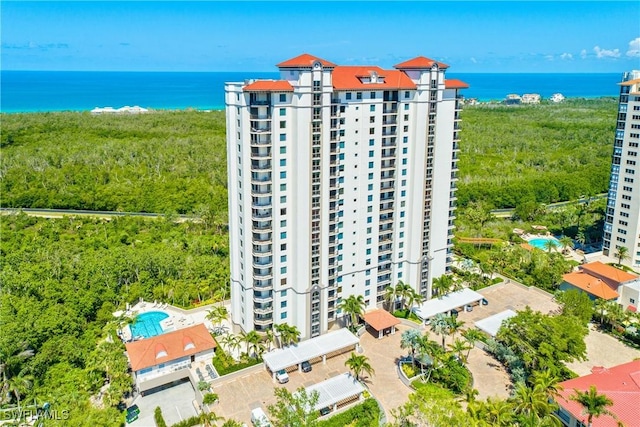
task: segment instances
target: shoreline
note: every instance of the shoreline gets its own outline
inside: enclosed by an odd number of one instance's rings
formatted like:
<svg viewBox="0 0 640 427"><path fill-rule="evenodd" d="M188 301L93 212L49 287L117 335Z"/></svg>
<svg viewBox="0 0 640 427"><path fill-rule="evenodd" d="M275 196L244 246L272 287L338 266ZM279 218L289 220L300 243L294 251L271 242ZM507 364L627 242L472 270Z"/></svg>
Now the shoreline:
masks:
<svg viewBox="0 0 640 427"><path fill-rule="evenodd" d="M207 106L203 107L183 106L179 107L143 107L149 110L144 113L129 113L125 112L119 113L100 113L94 115L128 115L145 114L157 112L182 112L186 111L205 112L225 111L225 106ZM53 113L62 113L67 112L92 114L90 109L67 109L27 110L19 110L5 111L0 108L0 114L30 114ZM612 99L617 101L617 96L613 95L600 95L598 96L580 96L566 97L564 101L586 100L588 101L613 98ZM487 99L473 98L477 100L478 105L503 105L504 98L500 99ZM534 105L557 105L544 98L540 104L523 104L519 106ZM472 99L471 97L465 99Z"/></svg>

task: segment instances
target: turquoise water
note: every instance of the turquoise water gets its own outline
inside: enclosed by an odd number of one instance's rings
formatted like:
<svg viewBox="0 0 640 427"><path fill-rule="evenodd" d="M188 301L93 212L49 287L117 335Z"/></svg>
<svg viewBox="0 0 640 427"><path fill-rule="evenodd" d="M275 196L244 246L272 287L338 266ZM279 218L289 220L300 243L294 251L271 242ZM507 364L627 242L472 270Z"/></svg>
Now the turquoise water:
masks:
<svg viewBox="0 0 640 427"><path fill-rule="evenodd" d="M159 323L170 316L166 312L153 311L140 314L135 318L134 323L130 325L133 338L141 336L145 338L153 337L161 334L164 332Z"/></svg>
<svg viewBox="0 0 640 427"><path fill-rule="evenodd" d="M543 250L547 250L546 246L545 245L547 241L551 241L553 242L555 247L559 247L560 245L559 241L555 238L553 237L549 237L547 238L535 238L531 240L528 241L529 244L539 249Z"/></svg>
<svg viewBox="0 0 640 427"><path fill-rule="evenodd" d="M2 70L0 74L0 112L73 111L89 111L96 107L110 106L116 108L128 105L154 109L183 109L192 108L200 110L224 108L224 82L241 81L252 78L279 78L279 72L272 72L87 72L65 71L22 71ZM465 97L483 100L503 100L507 94L538 93L547 100L553 93L559 92L570 98L592 98L606 96L618 96L621 73L555 73L551 74L503 73L448 73L446 77L461 79L469 84L471 88L460 91Z"/></svg>

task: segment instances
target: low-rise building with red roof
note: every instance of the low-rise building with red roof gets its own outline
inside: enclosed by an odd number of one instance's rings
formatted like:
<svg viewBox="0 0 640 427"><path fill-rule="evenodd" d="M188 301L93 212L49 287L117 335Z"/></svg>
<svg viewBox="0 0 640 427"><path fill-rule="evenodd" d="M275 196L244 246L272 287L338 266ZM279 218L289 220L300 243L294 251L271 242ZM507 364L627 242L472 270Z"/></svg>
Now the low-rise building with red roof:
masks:
<svg viewBox="0 0 640 427"><path fill-rule="evenodd" d="M580 265L578 270L573 272L568 273L563 276L563 282L560 286L560 290L576 289L587 293L592 300L598 299L610 300L614 300L624 307L633 310L637 310L638 302L640 298L640 280L638 275L627 272L598 261Z"/></svg>
<svg viewBox="0 0 640 427"><path fill-rule="evenodd" d="M618 427L618 420L628 427L640 426L640 359L628 363L609 368L599 367L594 367L591 374L559 383L560 390L556 399L559 406L557 415L566 427L583 427L587 425L588 417L582 405L573 399L577 391L586 392L594 385L598 393L605 395L612 401L612 405L606 408L615 416L605 415L593 418L592 423L593 427Z"/></svg>
<svg viewBox="0 0 640 427"><path fill-rule="evenodd" d="M189 377L189 369L192 363L211 359L214 355L214 351L217 345L203 323L193 326L125 344L127 354L131 368L134 373L139 390L143 391L183 378Z"/></svg>

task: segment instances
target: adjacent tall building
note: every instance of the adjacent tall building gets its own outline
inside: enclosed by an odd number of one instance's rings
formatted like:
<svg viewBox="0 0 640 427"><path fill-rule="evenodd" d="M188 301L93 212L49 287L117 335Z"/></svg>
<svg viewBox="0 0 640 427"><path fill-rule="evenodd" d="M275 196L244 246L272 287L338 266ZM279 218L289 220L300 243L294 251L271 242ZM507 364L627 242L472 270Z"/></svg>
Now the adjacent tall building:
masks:
<svg viewBox="0 0 640 427"><path fill-rule="evenodd" d="M640 129L640 71L636 70L623 74L620 93L618 112L610 179L607 207L604 228L603 254L615 257L620 246L626 248L628 258L622 262L635 268L640 267L640 169L638 165L639 159Z"/></svg>
<svg viewBox="0 0 640 427"><path fill-rule="evenodd" d="M458 91L469 86L460 81L444 78L448 65L420 56L387 70L376 66L340 66L306 53L278 64L281 80L259 80L226 84L229 215L231 260L232 318L242 329L264 331L280 323L295 325L306 338L323 334L341 315L338 303L351 295L362 295L368 309L382 304L386 287L403 281L425 296L431 295L430 280L445 273L450 266L455 203L461 102Z"/></svg>

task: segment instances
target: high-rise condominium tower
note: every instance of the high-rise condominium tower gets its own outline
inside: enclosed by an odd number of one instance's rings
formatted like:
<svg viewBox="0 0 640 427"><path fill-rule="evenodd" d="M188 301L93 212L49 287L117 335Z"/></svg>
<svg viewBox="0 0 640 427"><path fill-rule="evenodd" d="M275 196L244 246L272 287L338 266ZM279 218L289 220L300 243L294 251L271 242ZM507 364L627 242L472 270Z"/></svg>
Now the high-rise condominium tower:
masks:
<svg viewBox="0 0 640 427"><path fill-rule="evenodd" d="M338 302L352 295L362 295L368 309L382 304L385 288L402 280L424 296L430 295L430 280L445 273L449 267L455 202L461 102L457 90L468 87L464 82L444 78L447 65L421 56L386 69L375 66L340 66L306 53L278 64L281 80L260 80L226 84L229 214L231 261L232 318L242 329L263 331L281 322L296 326L304 338L323 334L341 315Z"/></svg>
<svg viewBox="0 0 640 427"><path fill-rule="evenodd" d="M623 263L636 267L640 267L640 169L638 165L639 159L640 129L640 71L636 70L623 74L620 93L618 112L608 196L608 200L604 228L604 236L603 253L616 258L620 247L626 248L627 259L623 259Z"/></svg>

